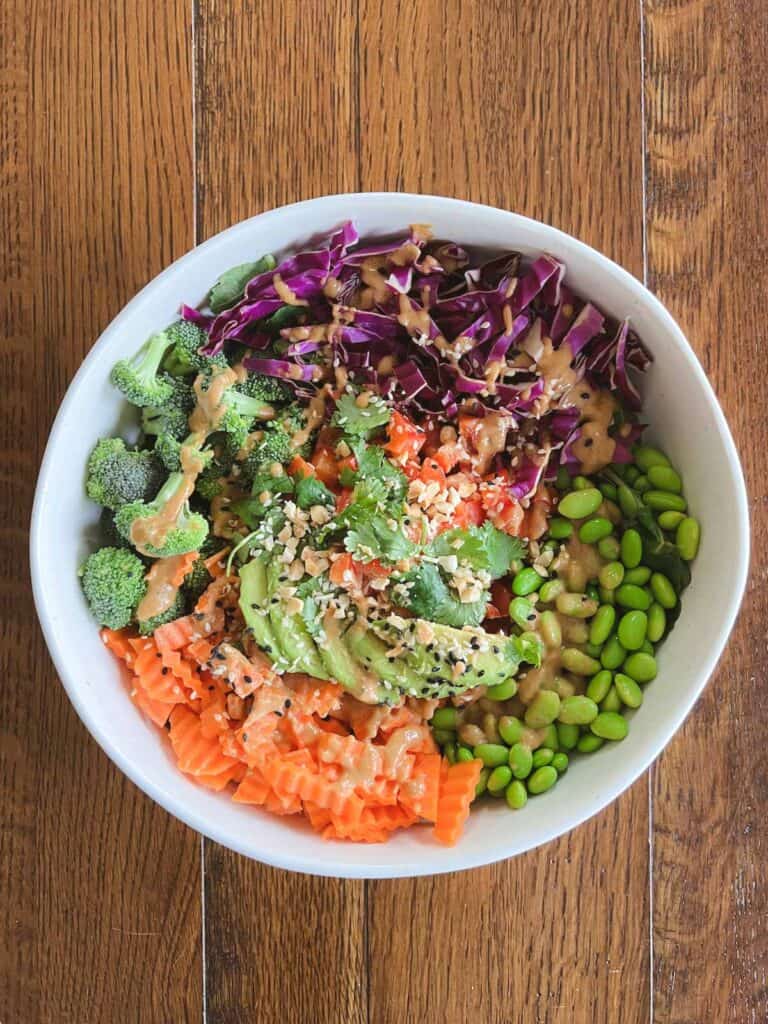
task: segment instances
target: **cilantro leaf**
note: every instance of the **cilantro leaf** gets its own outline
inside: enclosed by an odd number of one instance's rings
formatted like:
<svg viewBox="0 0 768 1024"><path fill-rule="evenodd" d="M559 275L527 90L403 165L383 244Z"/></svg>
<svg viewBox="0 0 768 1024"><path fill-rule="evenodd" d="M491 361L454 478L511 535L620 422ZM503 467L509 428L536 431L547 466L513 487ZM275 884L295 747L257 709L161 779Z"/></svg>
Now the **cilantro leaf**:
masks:
<svg viewBox="0 0 768 1024"><path fill-rule="evenodd" d="M405 598L398 599L398 603L407 608L420 618L458 628L465 626L478 626L484 620L488 598L486 594L477 602L463 603L452 593L445 582L439 569L434 563L422 562L414 569L407 573L398 575L397 582L410 584Z"/></svg>
<svg viewBox="0 0 768 1024"><path fill-rule="evenodd" d="M317 505L333 506L335 502L334 495L322 482L312 475L308 475L297 480L295 486L296 502L303 511Z"/></svg>
<svg viewBox="0 0 768 1024"><path fill-rule="evenodd" d="M425 553L432 557L441 557L455 555L459 561L468 563L474 571L484 570L490 573L492 579L501 578L508 573L513 562L524 555L524 546L520 540L499 530L487 521L480 527L456 528L442 533L429 544Z"/></svg>
<svg viewBox="0 0 768 1024"><path fill-rule="evenodd" d="M384 515L375 514L366 518L362 518L353 528L349 529L344 538L345 547L358 561L369 562L375 559L394 562L407 558L416 552L415 545L403 532L401 523L394 522Z"/></svg>
<svg viewBox="0 0 768 1024"><path fill-rule="evenodd" d="M367 405L363 408L357 404L357 395L344 393L338 400L336 410L332 419L332 425L338 427L346 433L366 437L370 436L375 430L387 424L391 417L391 411L379 396L371 396Z"/></svg>
<svg viewBox="0 0 768 1024"><path fill-rule="evenodd" d="M382 447L375 445L367 445L362 441L357 441L352 447L358 467L353 479L356 493L352 500L365 500L381 502L390 507L401 505L405 500L408 489L408 481L403 472L389 461Z"/></svg>
<svg viewBox="0 0 768 1024"><path fill-rule="evenodd" d="M209 297L209 304L212 311L218 313L230 308L242 298L247 284L257 275L273 269L277 265L272 255L266 255L257 261L245 263L231 268L221 275L211 289Z"/></svg>

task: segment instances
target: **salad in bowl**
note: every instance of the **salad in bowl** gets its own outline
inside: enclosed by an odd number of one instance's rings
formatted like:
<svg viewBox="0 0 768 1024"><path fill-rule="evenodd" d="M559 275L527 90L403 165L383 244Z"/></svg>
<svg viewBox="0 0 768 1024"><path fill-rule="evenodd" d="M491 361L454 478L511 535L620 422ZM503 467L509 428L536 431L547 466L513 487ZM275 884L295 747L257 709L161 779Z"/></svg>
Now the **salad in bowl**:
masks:
<svg viewBox="0 0 768 1024"><path fill-rule="evenodd" d="M440 844L457 843L473 806L494 800L516 812L555 787L578 786L579 760L623 741L657 673L656 652L676 623L699 545L700 523L688 507L680 471L659 448L646 443L638 379L651 362L628 319L615 320L571 289L564 262L547 253L476 252L414 223L394 239L363 238L348 221L323 242L279 260L263 254L220 275L199 307L189 307L112 368L111 381L135 410L135 431L98 440L86 463L86 493L101 508L100 541L80 565L80 584L104 643L124 667L132 701L164 734L179 770L202 786L275 815L301 815L326 839L381 844L399 830L427 826Z"/></svg>

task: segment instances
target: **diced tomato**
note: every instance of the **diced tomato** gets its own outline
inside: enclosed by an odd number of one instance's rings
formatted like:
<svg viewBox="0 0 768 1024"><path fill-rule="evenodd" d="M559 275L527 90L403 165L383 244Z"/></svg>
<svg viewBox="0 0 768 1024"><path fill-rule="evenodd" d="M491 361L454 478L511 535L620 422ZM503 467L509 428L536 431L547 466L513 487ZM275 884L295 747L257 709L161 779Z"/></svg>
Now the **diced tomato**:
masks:
<svg viewBox="0 0 768 1024"><path fill-rule="evenodd" d="M413 458L420 452L426 440L426 433L415 424L397 411L394 411L387 428L389 439L385 447L388 452L397 459L406 456Z"/></svg>
<svg viewBox="0 0 768 1024"><path fill-rule="evenodd" d="M420 474L420 478L424 483L437 482L441 489L446 485L446 476L444 471L435 459L427 458L423 462Z"/></svg>
<svg viewBox="0 0 768 1024"><path fill-rule="evenodd" d="M484 521L486 516L482 501L478 498L470 498L472 499L462 501L456 508L451 526L466 528L472 525L481 525Z"/></svg>
<svg viewBox="0 0 768 1024"><path fill-rule="evenodd" d="M295 455L288 466L289 475L294 476L298 476L302 478L315 475L315 467L309 462L299 455Z"/></svg>
<svg viewBox="0 0 768 1024"><path fill-rule="evenodd" d="M457 442L452 442L441 445L434 454L434 459L446 473L449 473L462 459L466 457L466 452L462 445Z"/></svg>
<svg viewBox="0 0 768 1024"><path fill-rule="evenodd" d="M329 571L329 579L336 585L348 587L353 584L361 585L361 576L360 565L356 563L351 554L347 553L343 553L340 557L333 562Z"/></svg>
<svg viewBox="0 0 768 1024"><path fill-rule="evenodd" d="M523 522L524 511L518 502L511 496L506 488L502 485L484 484L481 489L481 499L489 520L498 528L514 536L519 536Z"/></svg>
<svg viewBox="0 0 768 1024"><path fill-rule="evenodd" d="M432 425L426 432L426 438L423 451L426 456L434 456L440 445L440 434L441 428L437 425Z"/></svg>
<svg viewBox="0 0 768 1024"><path fill-rule="evenodd" d="M352 488L344 488L339 494L336 500L335 510L337 514L349 505L352 495Z"/></svg>
<svg viewBox="0 0 768 1024"><path fill-rule="evenodd" d="M353 455L350 455L338 460L338 471L340 474L342 470L347 469L353 472L356 472L358 467L356 459Z"/></svg>
<svg viewBox="0 0 768 1024"><path fill-rule="evenodd" d="M401 468L404 474L409 481L420 478L422 467L418 461L409 461L402 466Z"/></svg>
<svg viewBox="0 0 768 1024"><path fill-rule="evenodd" d="M491 598L493 604L501 615L504 616L508 615L509 605L513 596L511 589L505 584L500 581L494 581L491 587Z"/></svg>
<svg viewBox="0 0 768 1024"><path fill-rule="evenodd" d="M372 561L360 564L360 568L364 576L370 578L389 576L394 571L394 567L385 566L377 559L373 559Z"/></svg>
<svg viewBox="0 0 768 1024"><path fill-rule="evenodd" d="M324 447L317 446L312 456L311 461L318 479L327 486L335 488L338 484L339 468L337 461L332 449Z"/></svg>
<svg viewBox="0 0 768 1024"><path fill-rule="evenodd" d="M502 614L500 610L492 603L488 603L486 607L485 619L494 619L501 618Z"/></svg>

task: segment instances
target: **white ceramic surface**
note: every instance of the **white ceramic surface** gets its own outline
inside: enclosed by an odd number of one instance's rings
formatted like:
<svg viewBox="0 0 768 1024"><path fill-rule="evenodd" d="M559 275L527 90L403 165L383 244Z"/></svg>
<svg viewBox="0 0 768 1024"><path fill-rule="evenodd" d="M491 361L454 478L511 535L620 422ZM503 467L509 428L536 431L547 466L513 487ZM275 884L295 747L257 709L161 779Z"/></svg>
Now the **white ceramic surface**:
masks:
<svg viewBox="0 0 768 1024"><path fill-rule="evenodd" d="M243 854L286 869L345 877L395 877L464 869L519 854L564 833L608 805L650 765L688 714L713 670L733 624L746 581L749 540L747 498L737 453L718 403L696 357L670 314L635 278L588 246L553 228L511 213L448 198L388 193L323 197L268 212L236 225L185 255L145 287L104 331L73 380L53 426L38 481L31 528L31 566L36 606L51 655L77 713L109 757L147 794L194 829ZM280 255L328 232L348 217L354 219L362 236L395 233L411 222L431 222L437 236L484 248L550 252L567 263L569 284L617 318L628 316L656 359L644 382L645 412L657 438L683 472L690 507L703 523L702 543L679 622L659 653L659 678L646 689L644 705L633 717L627 740L576 762L565 779L551 792L530 802L523 813L512 813L503 806L486 806L472 813L464 835L456 848L444 848L431 839L429 827L412 829L384 845L356 845L322 841L300 820L273 817L200 788L175 769L166 738L133 707L114 659L103 647L82 596L75 571L89 548L99 510L84 497L82 468L95 439L125 424L125 407L107 379L114 361L135 351L150 332L174 319L181 301L196 304L223 269L270 251Z"/></svg>

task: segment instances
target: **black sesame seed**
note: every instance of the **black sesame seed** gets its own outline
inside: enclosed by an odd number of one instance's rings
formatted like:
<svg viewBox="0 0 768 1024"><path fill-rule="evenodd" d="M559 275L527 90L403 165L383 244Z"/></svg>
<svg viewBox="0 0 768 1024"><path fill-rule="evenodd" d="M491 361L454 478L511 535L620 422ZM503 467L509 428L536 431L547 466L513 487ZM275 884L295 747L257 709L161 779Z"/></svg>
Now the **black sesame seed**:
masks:
<svg viewBox="0 0 768 1024"><path fill-rule="evenodd" d="M244 675L243 679L245 683L249 684L253 681L251 676L249 675Z"/></svg>
<svg viewBox="0 0 768 1024"><path fill-rule="evenodd" d="M248 738L247 733L243 733L242 736L242 741L246 743Z"/></svg>
<svg viewBox="0 0 768 1024"><path fill-rule="evenodd" d="M531 613L530 615L526 617L526 621L532 622L536 620L536 615L535 613Z"/></svg>
<svg viewBox="0 0 768 1024"><path fill-rule="evenodd" d="M289 698L285 700L285 705L286 709L288 709L292 707L292 700Z"/></svg>
<svg viewBox="0 0 768 1024"><path fill-rule="evenodd" d="M485 670L479 670L477 673L478 678L482 678L485 674Z"/></svg>
<svg viewBox="0 0 768 1024"><path fill-rule="evenodd" d="M155 653L155 657L158 658L158 659L162 657L161 653L159 651Z"/></svg>
<svg viewBox="0 0 768 1024"><path fill-rule="evenodd" d="M593 444L593 439L591 438L586 438L584 442L584 446L587 447L591 447Z"/></svg>
<svg viewBox="0 0 768 1024"><path fill-rule="evenodd" d="M161 674L164 676L166 676L168 674L169 670L167 667L163 667L161 670Z"/></svg>
<svg viewBox="0 0 768 1024"><path fill-rule="evenodd" d="M500 649L499 647L494 645L492 649L493 654L496 655L500 654Z"/></svg>

